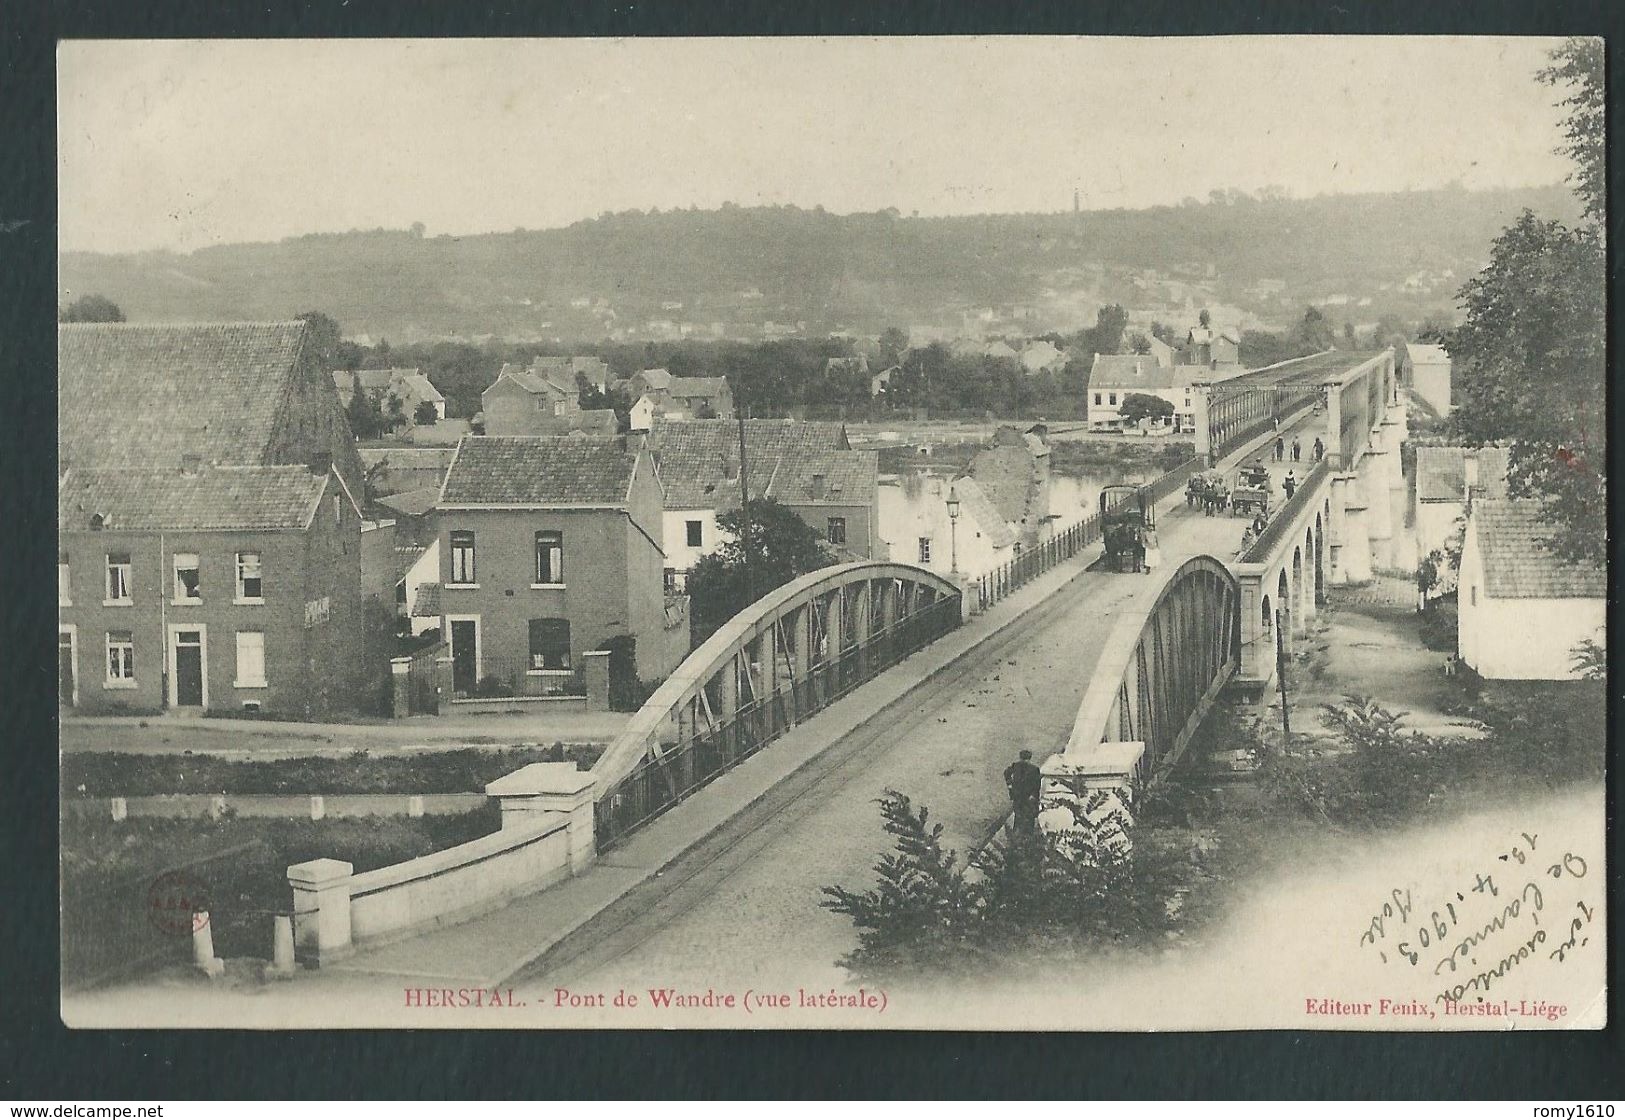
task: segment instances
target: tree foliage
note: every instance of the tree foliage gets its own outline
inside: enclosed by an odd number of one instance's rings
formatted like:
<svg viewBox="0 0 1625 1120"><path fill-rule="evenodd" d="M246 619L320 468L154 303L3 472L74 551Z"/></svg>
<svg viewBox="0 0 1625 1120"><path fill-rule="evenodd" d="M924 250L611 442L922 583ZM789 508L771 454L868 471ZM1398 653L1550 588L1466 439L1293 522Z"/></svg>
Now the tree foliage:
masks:
<svg viewBox="0 0 1625 1120"><path fill-rule="evenodd" d="M1544 83L1568 91L1558 104L1569 111L1564 127L1565 143L1559 150L1571 157L1577 167L1569 182L1583 203L1585 217L1599 223L1603 222L1606 209L1606 100L1604 41L1599 38L1573 37L1551 53L1551 65L1539 72L1538 77Z"/></svg>
<svg viewBox="0 0 1625 1120"><path fill-rule="evenodd" d="M704 557L690 570L687 580L694 637L697 644L756 599L803 574L834 562L833 556L813 529L791 510L772 499L753 499L749 504L749 566L742 529L744 519L738 508L719 515L717 524L723 539L716 551Z"/></svg>
<svg viewBox="0 0 1625 1120"><path fill-rule="evenodd" d="M1171 417L1175 411L1174 404L1159 396L1134 392L1126 394L1119 410L1119 417L1126 424L1136 424L1144 418L1160 419Z"/></svg>
<svg viewBox="0 0 1625 1120"><path fill-rule="evenodd" d="M124 313L113 301L102 295L92 293L80 297L59 310L59 321L65 323L114 323L127 321Z"/></svg>

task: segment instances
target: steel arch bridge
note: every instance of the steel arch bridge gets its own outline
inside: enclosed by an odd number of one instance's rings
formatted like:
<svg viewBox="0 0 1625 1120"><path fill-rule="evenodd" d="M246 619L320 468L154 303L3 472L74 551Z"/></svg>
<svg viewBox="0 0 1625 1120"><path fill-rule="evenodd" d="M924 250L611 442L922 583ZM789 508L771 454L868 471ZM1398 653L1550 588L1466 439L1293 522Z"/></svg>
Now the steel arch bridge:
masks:
<svg viewBox="0 0 1625 1120"><path fill-rule="evenodd" d="M635 714L594 765L597 849L605 850L819 710L961 624L961 592L953 583L921 567L886 561L860 561L821 568L775 590L733 618L685 658Z"/></svg>
<svg viewBox="0 0 1625 1120"><path fill-rule="evenodd" d="M1240 587L1224 562L1202 554L1180 564L1167 578L1146 610L1123 614L1108 637L1080 707L1062 759L1068 763L1086 762L1102 743L1143 742L1144 749L1133 777L1139 787L1159 777L1179 757L1220 691L1238 669L1240 660Z"/></svg>

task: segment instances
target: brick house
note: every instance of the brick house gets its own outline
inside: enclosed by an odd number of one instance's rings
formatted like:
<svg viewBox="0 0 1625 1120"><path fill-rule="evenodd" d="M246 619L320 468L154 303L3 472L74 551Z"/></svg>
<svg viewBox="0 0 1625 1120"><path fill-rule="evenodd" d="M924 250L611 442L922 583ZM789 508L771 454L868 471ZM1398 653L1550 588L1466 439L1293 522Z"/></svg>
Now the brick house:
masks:
<svg viewBox="0 0 1625 1120"><path fill-rule="evenodd" d="M311 716L354 705L359 692L383 684L381 660L367 649L361 574L360 513L337 472L329 466L200 466L112 471L69 468L58 485L59 684L63 703L89 712L246 709Z"/></svg>
<svg viewBox="0 0 1625 1120"><path fill-rule="evenodd" d="M385 683L387 647L370 639L361 574L361 464L329 376L309 344L306 323L191 325L71 324L59 326L59 677L62 702L89 710L252 707L304 715L363 702Z"/></svg>
<svg viewBox="0 0 1625 1120"><path fill-rule="evenodd" d="M843 424L775 419L745 419L746 469L753 498L770 497L789 508L846 558L883 558L888 550L879 533L878 464L876 452L852 450ZM650 435L665 492L665 542L672 583L676 586L699 559L715 551L723 540L716 517L739 506L739 425L734 421L657 419Z"/></svg>
<svg viewBox="0 0 1625 1120"><path fill-rule="evenodd" d="M584 654L631 638L632 664L610 669L649 680L666 677L688 651L686 600L669 600L663 589L662 496L654 462L639 439L575 435L532 437L470 437L461 442L436 504L440 569L439 586L420 590L419 601L433 604L451 648L454 693L475 694L489 677L521 696L578 689Z"/></svg>
<svg viewBox="0 0 1625 1120"><path fill-rule="evenodd" d="M613 409L582 410L575 370L538 358L530 369L504 364L493 384L482 392L482 410L485 434L489 436L532 436L577 433L611 435L616 433L617 421Z"/></svg>

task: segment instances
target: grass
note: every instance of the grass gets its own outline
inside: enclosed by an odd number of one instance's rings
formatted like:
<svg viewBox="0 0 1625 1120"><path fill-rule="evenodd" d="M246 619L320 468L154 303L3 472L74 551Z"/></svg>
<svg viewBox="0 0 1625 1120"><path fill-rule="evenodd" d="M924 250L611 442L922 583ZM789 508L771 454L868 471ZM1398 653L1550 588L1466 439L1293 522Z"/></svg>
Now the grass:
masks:
<svg viewBox="0 0 1625 1120"><path fill-rule="evenodd" d="M63 797L127 797L181 793L234 794L345 794L376 793L426 794L480 792L487 783L527 764L542 761L574 761L585 770L602 754L604 744L554 744L550 746L521 746L492 750L462 749L375 757L363 749L341 758L306 757L241 761L214 755L154 755L130 753L72 752L61 757L60 780Z"/></svg>
<svg viewBox="0 0 1625 1120"><path fill-rule="evenodd" d="M161 819L66 820L62 827L62 963L65 984L79 986L144 972L189 960L190 937L166 931L151 921L148 890L159 874L179 868L200 893L208 912L217 956L270 958L273 914L289 912L292 896L285 877L289 865L324 856L348 861L359 872L404 861L497 831L501 821L498 809L492 805L466 814L418 818L366 818L323 821L224 818L218 821Z"/></svg>

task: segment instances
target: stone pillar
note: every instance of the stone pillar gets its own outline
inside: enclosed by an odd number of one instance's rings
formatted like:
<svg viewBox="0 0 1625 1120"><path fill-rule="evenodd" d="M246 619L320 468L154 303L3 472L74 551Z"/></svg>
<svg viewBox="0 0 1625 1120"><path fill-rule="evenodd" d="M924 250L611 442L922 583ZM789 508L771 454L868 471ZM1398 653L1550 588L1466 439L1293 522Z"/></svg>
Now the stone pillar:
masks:
<svg viewBox="0 0 1625 1120"><path fill-rule="evenodd" d="M354 951L351 939L351 882L354 865L344 861L322 858L290 866L287 875L294 899L293 927L296 950L319 967L344 958Z"/></svg>
<svg viewBox="0 0 1625 1120"><path fill-rule="evenodd" d="M958 581L960 593L960 607L961 623L968 621L976 611L979 605L979 581L973 577L961 573Z"/></svg>
<svg viewBox="0 0 1625 1120"><path fill-rule="evenodd" d="M1333 585L1348 582L1343 563L1343 554L1347 530L1346 519L1346 506L1349 499L1349 479L1347 475L1333 474L1330 479L1329 496L1330 506L1325 525L1328 583Z"/></svg>
<svg viewBox="0 0 1625 1120"><path fill-rule="evenodd" d="M394 718L401 719L411 714L410 680L409 675L412 659L408 657L391 658L392 702L392 714Z"/></svg>
<svg viewBox="0 0 1625 1120"><path fill-rule="evenodd" d="M1145 751L1144 742L1105 742L1092 745L1085 754L1055 754L1043 762L1038 825L1048 834L1074 834L1091 833L1103 841L1119 837L1127 844L1133 823L1134 790ZM1099 794L1099 804L1090 806Z"/></svg>
<svg viewBox="0 0 1625 1120"><path fill-rule="evenodd" d="M1263 675L1258 664L1257 644L1262 630L1261 621L1261 605L1262 589L1259 577L1244 575L1240 577L1241 603L1241 663L1238 670L1241 676L1249 679Z"/></svg>
<svg viewBox="0 0 1625 1120"><path fill-rule="evenodd" d="M583 654L583 673L586 691L588 709L595 711L610 711L610 650L592 650Z"/></svg>
<svg viewBox="0 0 1625 1120"><path fill-rule="evenodd" d="M570 869L572 874L581 874L595 862L594 806L595 776L590 772L577 770L575 762L532 763L487 785L486 794L499 800L503 830L530 824L549 814L568 821Z"/></svg>
<svg viewBox="0 0 1625 1120"><path fill-rule="evenodd" d="M198 911L193 914L193 924L192 937L193 941L194 965L207 976L214 980L224 974L224 962L215 955L208 911Z"/></svg>
<svg viewBox="0 0 1625 1120"><path fill-rule="evenodd" d="M1378 568L1391 568L1393 563L1393 540L1394 532L1389 510L1388 484L1389 466L1393 454L1383 441L1387 433L1380 429L1373 433L1369 451L1361 460L1358 471L1358 484L1363 492L1366 509L1366 522L1372 565Z"/></svg>
<svg viewBox="0 0 1625 1120"><path fill-rule="evenodd" d="M1383 425L1385 444L1391 451L1388 463L1388 501L1390 522L1393 528L1392 567L1413 571L1418 561L1414 523L1408 529L1406 524L1409 504L1409 492L1403 466L1403 448L1408 431L1405 406L1401 403L1390 405Z"/></svg>
<svg viewBox="0 0 1625 1120"><path fill-rule="evenodd" d="M1205 384L1193 384L1191 390L1193 407L1195 451L1207 464L1212 449L1209 427L1209 402L1210 386Z"/></svg>
<svg viewBox="0 0 1625 1120"><path fill-rule="evenodd" d="M1356 484L1348 488L1344 517L1345 542L1341 551L1342 582L1346 584L1362 584L1372 580L1372 556L1371 543L1368 533L1367 508Z"/></svg>
<svg viewBox="0 0 1625 1120"><path fill-rule="evenodd" d="M436 674L437 694L440 705L449 704L455 693L453 659L447 654L436 658ZM443 706L442 713L446 710Z"/></svg>
<svg viewBox="0 0 1625 1120"><path fill-rule="evenodd" d="M1332 469L1350 470L1351 464L1343 463L1341 433L1341 386L1335 383L1323 386L1328 398L1327 419L1327 437L1326 456Z"/></svg>
<svg viewBox="0 0 1625 1120"><path fill-rule="evenodd" d="M286 915L276 915L273 919L273 958L267 974L274 977L287 977L293 974L296 966L295 957L295 945L292 918Z"/></svg>

